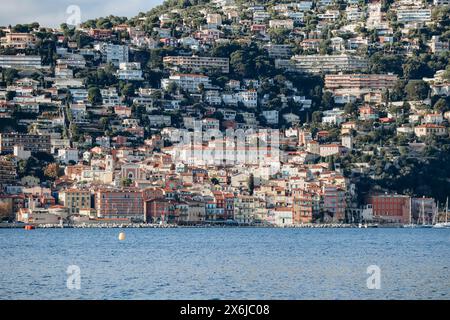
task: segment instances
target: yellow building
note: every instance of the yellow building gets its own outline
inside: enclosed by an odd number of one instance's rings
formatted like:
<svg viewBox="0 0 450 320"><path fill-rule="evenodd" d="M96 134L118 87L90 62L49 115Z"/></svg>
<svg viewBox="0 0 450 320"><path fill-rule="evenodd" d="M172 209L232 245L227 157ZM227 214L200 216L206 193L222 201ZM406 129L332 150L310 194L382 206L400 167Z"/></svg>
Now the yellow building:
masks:
<svg viewBox="0 0 450 320"><path fill-rule="evenodd" d="M63 204L68 210L69 215L78 214L81 212L87 212L87 210L91 208L91 195L89 190L71 189L67 189L61 193L59 199L61 204Z"/></svg>

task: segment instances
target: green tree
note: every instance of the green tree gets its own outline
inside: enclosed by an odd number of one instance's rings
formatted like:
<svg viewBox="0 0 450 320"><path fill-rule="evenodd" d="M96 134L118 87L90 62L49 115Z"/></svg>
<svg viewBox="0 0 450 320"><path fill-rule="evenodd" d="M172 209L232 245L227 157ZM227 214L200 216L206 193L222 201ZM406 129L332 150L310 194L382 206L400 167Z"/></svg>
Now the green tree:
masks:
<svg viewBox="0 0 450 320"><path fill-rule="evenodd" d="M421 80L410 80L407 84L405 88L405 91L407 95L408 100L416 101L419 100L423 100L427 98L428 96L429 90L429 86L425 81Z"/></svg>
<svg viewBox="0 0 450 320"><path fill-rule="evenodd" d="M358 109L355 103L350 102L346 104L345 103L344 109L345 113L349 115L355 115L358 111Z"/></svg>
<svg viewBox="0 0 450 320"><path fill-rule="evenodd" d="M121 183L122 187L130 187L132 184L132 180L128 178L122 178Z"/></svg>
<svg viewBox="0 0 450 320"><path fill-rule="evenodd" d="M249 178L248 187L250 195L253 195L255 187L254 175L252 174L250 174Z"/></svg>
<svg viewBox="0 0 450 320"><path fill-rule="evenodd" d="M321 122L322 116L322 112L318 111L314 111L312 114L312 121L313 123L317 123Z"/></svg>
<svg viewBox="0 0 450 320"><path fill-rule="evenodd" d="M90 87L88 90L88 101L92 104L94 105L99 104L102 102L102 98L100 90L98 87Z"/></svg>
<svg viewBox="0 0 450 320"><path fill-rule="evenodd" d="M440 98L434 105L433 109L438 112L441 113L445 112L450 110L450 106L448 102L444 98Z"/></svg>

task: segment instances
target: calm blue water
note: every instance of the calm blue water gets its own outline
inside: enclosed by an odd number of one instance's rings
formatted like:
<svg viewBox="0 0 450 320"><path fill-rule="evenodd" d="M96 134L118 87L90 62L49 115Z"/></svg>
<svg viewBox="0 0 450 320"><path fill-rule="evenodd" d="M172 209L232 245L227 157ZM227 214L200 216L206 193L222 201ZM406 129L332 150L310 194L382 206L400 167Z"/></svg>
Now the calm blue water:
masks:
<svg viewBox="0 0 450 320"><path fill-rule="evenodd" d="M450 230L439 229L232 229L125 229L127 239L122 242L118 241L119 229L40 229L31 231L0 229L0 299L381 299L450 299ZM67 276L66 272L68 265L79 265L81 272L81 290L69 290L66 285ZM368 265L378 265L381 270L381 290L368 290L365 280L370 276L366 273Z"/></svg>

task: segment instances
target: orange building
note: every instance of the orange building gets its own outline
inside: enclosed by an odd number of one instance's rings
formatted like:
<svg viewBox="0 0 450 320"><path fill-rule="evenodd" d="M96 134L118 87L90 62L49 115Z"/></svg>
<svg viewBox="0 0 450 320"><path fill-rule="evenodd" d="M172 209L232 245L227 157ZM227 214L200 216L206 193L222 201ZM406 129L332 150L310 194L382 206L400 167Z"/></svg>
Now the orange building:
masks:
<svg viewBox="0 0 450 320"><path fill-rule="evenodd" d="M372 205L373 209L373 215L374 219L381 222L400 223L409 223L410 216L411 202L411 198L405 195L389 194L383 195L377 195L369 197L368 203Z"/></svg>
<svg viewBox="0 0 450 320"><path fill-rule="evenodd" d="M95 208L97 212L97 216L100 218L113 218L115 219L124 218L135 221L144 221L144 213L143 194L141 191L134 189L120 189L116 190L112 189L101 189L95 192Z"/></svg>
<svg viewBox="0 0 450 320"><path fill-rule="evenodd" d="M313 216L319 209L320 197L318 202L317 196L315 193L306 191L300 189L296 190L293 190L293 224L311 223L313 220Z"/></svg>

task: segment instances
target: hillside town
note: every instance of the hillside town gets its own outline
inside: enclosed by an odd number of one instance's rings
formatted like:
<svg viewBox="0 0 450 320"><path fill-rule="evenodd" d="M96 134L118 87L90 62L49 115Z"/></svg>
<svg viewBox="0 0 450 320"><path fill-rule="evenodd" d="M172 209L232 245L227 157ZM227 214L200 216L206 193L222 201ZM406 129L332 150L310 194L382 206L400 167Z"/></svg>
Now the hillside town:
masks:
<svg viewBox="0 0 450 320"><path fill-rule="evenodd" d="M85 21L78 25L63 24L57 28L42 27L38 22L0 27L0 221L32 224L83 223L87 224L116 223L124 224L282 226L325 224L429 225L445 220L450 190L450 66L450 0L313 0L307 1L169 0L149 11L132 18L112 16Z"/></svg>

